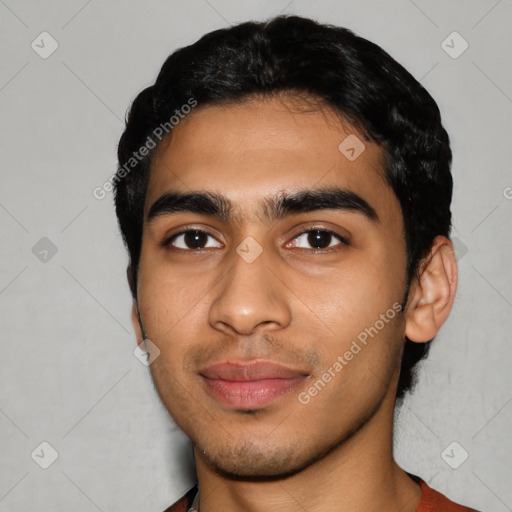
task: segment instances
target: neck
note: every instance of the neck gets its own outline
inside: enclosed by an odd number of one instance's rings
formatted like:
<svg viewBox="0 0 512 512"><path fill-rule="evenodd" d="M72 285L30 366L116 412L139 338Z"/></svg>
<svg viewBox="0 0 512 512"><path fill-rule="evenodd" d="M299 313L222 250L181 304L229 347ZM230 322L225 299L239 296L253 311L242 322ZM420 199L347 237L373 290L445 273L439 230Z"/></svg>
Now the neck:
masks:
<svg viewBox="0 0 512 512"><path fill-rule="evenodd" d="M311 512L349 511L362 510L369 512L413 512L417 510L421 495L420 487L396 464L393 457L392 442L394 399L394 395L386 398L372 418L348 439L327 455L295 475L270 481L243 481L229 479L216 473L196 449L195 455L200 495L199 512L218 510L234 512L295 512L302 509Z"/></svg>

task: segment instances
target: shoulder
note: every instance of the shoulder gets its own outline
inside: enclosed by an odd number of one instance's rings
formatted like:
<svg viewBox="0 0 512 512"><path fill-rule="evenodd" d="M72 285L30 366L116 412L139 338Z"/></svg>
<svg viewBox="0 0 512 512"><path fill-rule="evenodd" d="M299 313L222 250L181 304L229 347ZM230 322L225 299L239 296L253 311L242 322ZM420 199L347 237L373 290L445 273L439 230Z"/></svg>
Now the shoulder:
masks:
<svg viewBox="0 0 512 512"><path fill-rule="evenodd" d="M187 512L191 506L198 489L196 484L195 486L191 488L188 492L177 501L165 510L164 512Z"/></svg>
<svg viewBox="0 0 512 512"><path fill-rule="evenodd" d="M428 486L423 480L419 479L422 494L420 504L416 512L479 512L475 510L461 505L451 501L444 495Z"/></svg>

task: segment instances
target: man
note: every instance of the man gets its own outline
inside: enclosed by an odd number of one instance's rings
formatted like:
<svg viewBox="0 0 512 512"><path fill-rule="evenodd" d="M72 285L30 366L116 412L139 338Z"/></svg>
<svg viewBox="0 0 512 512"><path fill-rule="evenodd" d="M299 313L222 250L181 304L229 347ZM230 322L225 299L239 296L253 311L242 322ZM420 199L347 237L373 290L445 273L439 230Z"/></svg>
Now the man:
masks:
<svg viewBox="0 0 512 512"><path fill-rule="evenodd" d="M154 85L142 91L133 103L118 149L119 169L115 178L117 215L130 256L128 276L134 301L132 315L138 341L148 351L154 383L167 410L193 443L198 484L168 511L311 511L469 511L430 488L421 478L404 472L392 458L393 410L413 384L413 371L451 310L457 286L457 264L450 239L451 151L436 103L422 86L381 48L347 30L296 17L280 17L265 23L247 23L210 33L191 46L176 51L165 62Z"/></svg>

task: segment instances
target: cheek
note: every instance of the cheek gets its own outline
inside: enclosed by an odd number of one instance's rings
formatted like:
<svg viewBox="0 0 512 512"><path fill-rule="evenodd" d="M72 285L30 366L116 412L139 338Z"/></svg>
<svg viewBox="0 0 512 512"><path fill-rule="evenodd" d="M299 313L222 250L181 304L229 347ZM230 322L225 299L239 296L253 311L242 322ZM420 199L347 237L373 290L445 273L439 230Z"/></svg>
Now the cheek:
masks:
<svg viewBox="0 0 512 512"><path fill-rule="evenodd" d="M147 264L142 266L139 274L138 293L138 303L148 336L155 338L154 342L158 344L158 340L165 340L178 336L182 337L184 332L192 331L191 326L198 326L204 317L205 301L208 289L208 283L200 279L193 280L187 279L162 265L153 265Z"/></svg>
<svg viewBox="0 0 512 512"><path fill-rule="evenodd" d="M316 288L308 287L314 291L309 293L307 300L313 310L331 330L331 334L336 335L342 334L344 339L356 336L362 330L372 325L396 303L400 304L402 299L403 287L402 279L395 276L385 264L378 265L371 263L365 267L362 263L356 268L339 270L331 273L322 286Z"/></svg>
<svg viewBox="0 0 512 512"><path fill-rule="evenodd" d="M404 322L399 310L403 293L401 280L382 270L382 266L369 265L365 268L362 264L357 271L334 273L330 280L323 289L323 293L311 295L311 304L315 304L315 311L328 327L328 336L322 339L314 336L310 328L303 326L303 332L309 332L311 341L323 357L322 372L327 372L326 380L330 380L324 399L317 400L318 407L322 403L326 404L330 400L342 407L358 408L358 400L372 402L388 382L399 364L400 352L404 337ZM321 378L323 374L316 374L315 379Z"/></svg>
<svg viewBox="0 0 512 512"><path fill-rule="evenodd" d="M380 402L389 388L390 383L399 366L402 334L402 319L396 314L394 309L390 309L385 317L387 321L377 319L363 328L355 327L351 331L356 334L345 337L332 338L329 347L324 347L324 352L328 351L323 367L312 377L303 392L298 398L307 413L303 420L307 423L310 418L322 417L323 424L329 424L336 429L350 428L349 423L356 418L361 419Z"/></svg>

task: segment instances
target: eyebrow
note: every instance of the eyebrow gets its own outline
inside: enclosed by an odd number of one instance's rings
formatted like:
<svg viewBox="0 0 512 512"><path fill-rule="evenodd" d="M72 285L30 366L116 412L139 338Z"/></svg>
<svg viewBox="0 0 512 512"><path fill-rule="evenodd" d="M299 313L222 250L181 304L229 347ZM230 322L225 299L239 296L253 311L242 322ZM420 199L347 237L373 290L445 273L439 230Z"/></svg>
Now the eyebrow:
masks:
<svg viewBox="0 0 512 512"><path fill-rule="evenodd" d="M321 188L301 190L291 193L281 193L263 200L261 211L263 218L270 222L280 220L291 215L329 209L358 213L375 223L381 222L374 208L365 200L357 194L349 190L336 187L325 187ZM168 215L184 212L191 212L215 217L226 223L234 220L232 214L233 206L230 200L221 194L203 191L185 193L173 191L169 191L164 194L153 203L149 210L147 217L148 222L159 216Z"/></svg>

